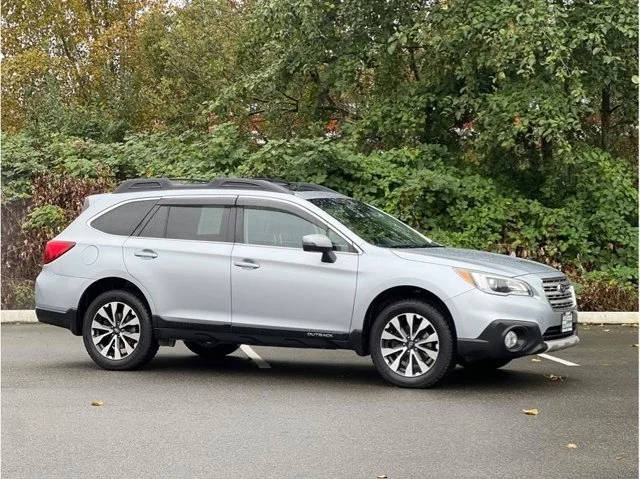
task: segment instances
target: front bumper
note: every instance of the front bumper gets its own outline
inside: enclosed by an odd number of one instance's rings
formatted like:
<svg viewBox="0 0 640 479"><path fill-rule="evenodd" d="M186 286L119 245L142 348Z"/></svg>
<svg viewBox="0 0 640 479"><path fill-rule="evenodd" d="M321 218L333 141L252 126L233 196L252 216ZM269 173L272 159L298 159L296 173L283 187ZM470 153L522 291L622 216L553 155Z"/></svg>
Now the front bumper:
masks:
<svg viewBox="0 0 640 479"><path fill-rule="evenodd" d="M514 320L495 320L489 324L476 339L458 339L457 346L457 354L463 361L472 362L487 359L514 359L519 357L563 349L576 345L579 341L577 334L577 325L574 321L573 330L568 336L556 339L544 338L537 322ZM510 331L515 331L519 339L517 346L509 350L504 343L505 335Z"/></svg>
<svg viewBox="0 0 640 479"><path fill-rule="evenodd" d="M575 334L571 335L571 336L564 338L547 341L544 342L547 348L544 352L548 352L565 349L576 345L580 342L579 337Z"/></svg>

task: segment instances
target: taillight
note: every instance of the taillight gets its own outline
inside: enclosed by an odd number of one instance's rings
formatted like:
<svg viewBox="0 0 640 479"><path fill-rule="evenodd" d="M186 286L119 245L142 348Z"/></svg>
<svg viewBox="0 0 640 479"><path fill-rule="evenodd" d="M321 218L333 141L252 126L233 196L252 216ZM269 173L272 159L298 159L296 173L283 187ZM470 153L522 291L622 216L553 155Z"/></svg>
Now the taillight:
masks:
<svg viewBox="0 0 640 479"><path fill-rule="evenodd" d="M44 252L43 264L47 264L53 261L58 258L75 246L75 242L55 240L47 241Z"/></svg>

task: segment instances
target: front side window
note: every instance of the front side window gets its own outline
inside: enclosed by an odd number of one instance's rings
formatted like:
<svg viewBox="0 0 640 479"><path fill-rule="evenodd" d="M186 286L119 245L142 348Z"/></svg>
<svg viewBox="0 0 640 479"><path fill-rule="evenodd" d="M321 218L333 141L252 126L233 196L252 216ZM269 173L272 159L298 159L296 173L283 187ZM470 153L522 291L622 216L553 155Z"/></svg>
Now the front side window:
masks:
<svg viewBox="0 0 640 479"><path fill-rule="evenodd" d="M143 200L141 201L132 201L119 206L103 214L91 222L92 227L106 233L126 236L130 236L158 200Z"/></svg>
<svg viewBox="0 0 640 479"><path fill-rule="evenodd" d="M427 238L395 218L365 203L349 198L320 198L308 200L323 210L366 241L376 246L392 248L412 248L435 247L440 245Z"/></svg>
<svg viewBox="0 0 640 479"><path fill-rule="evenodd" d="M262 208L244 207L243 226L244 242L248 244L284 247L302 248L302 237L309 234L326 234L323 230L313 223L294 214L279 210Z"/></svg>
<svg viewBox="0 0 640 479"><path fill-rule="evenodd" d="M250 244L281 247L302 248L302 239L305 235L314 234L326 234L332 242L336 251L352 251L352 248L346 240L329 228L316 223L290 212L272 208L256 207L244 207L243 220L243 233L244 243Z"/></svg>
<svg viewBox="0 0 640 479"><path fill-rule="evenodd" d="M155 213L140 232L140 236L149 237L206 241L216 241L221 242L226 241L228 219L231 208L226 206L218 205L190 205L186 206L162 205Z"/></svg>

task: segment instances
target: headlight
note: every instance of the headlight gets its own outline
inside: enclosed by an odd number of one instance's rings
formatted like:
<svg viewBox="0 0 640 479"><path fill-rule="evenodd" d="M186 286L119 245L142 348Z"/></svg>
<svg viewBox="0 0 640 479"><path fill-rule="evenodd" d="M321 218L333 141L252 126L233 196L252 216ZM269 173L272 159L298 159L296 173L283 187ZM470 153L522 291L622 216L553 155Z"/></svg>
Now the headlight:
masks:
<svg viewBox="0 0 640 479"><path fill-rule="evenodd" d="M455 269L456 273L464 280L470 284L487 293L505 295L510 295L533 296L533 292L531 288L526 282L512 278L502 276L489 273L485 273L462 269Z"/></svg>

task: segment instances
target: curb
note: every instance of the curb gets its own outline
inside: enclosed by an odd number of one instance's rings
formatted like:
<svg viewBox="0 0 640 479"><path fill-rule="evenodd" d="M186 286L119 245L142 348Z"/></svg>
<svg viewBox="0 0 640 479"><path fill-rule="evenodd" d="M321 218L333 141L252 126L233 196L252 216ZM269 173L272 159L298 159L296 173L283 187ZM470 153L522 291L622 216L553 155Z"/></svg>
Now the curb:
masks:
<svg viewBox="0 0 640 479"><path fill-rule="evenodd" d="M0 323L4 324L7 323L38 323L34 310L2 310L0 313Z"/></svg>
<svg viewBox="0 0 640 479"><path fill-rule="evenodd" d="M640 315L638 312L578 312L578 322L582 324L638 324ZM0 313L0 323L4 324L19 323L38 323L34 310L2 310Z"/></svg>
<svg viewBox="0 0 640 479"><path fill-rule="evenodd" d="M578 322L586 324L638 324L640 315L640 312L578 312Z"/></svg>

